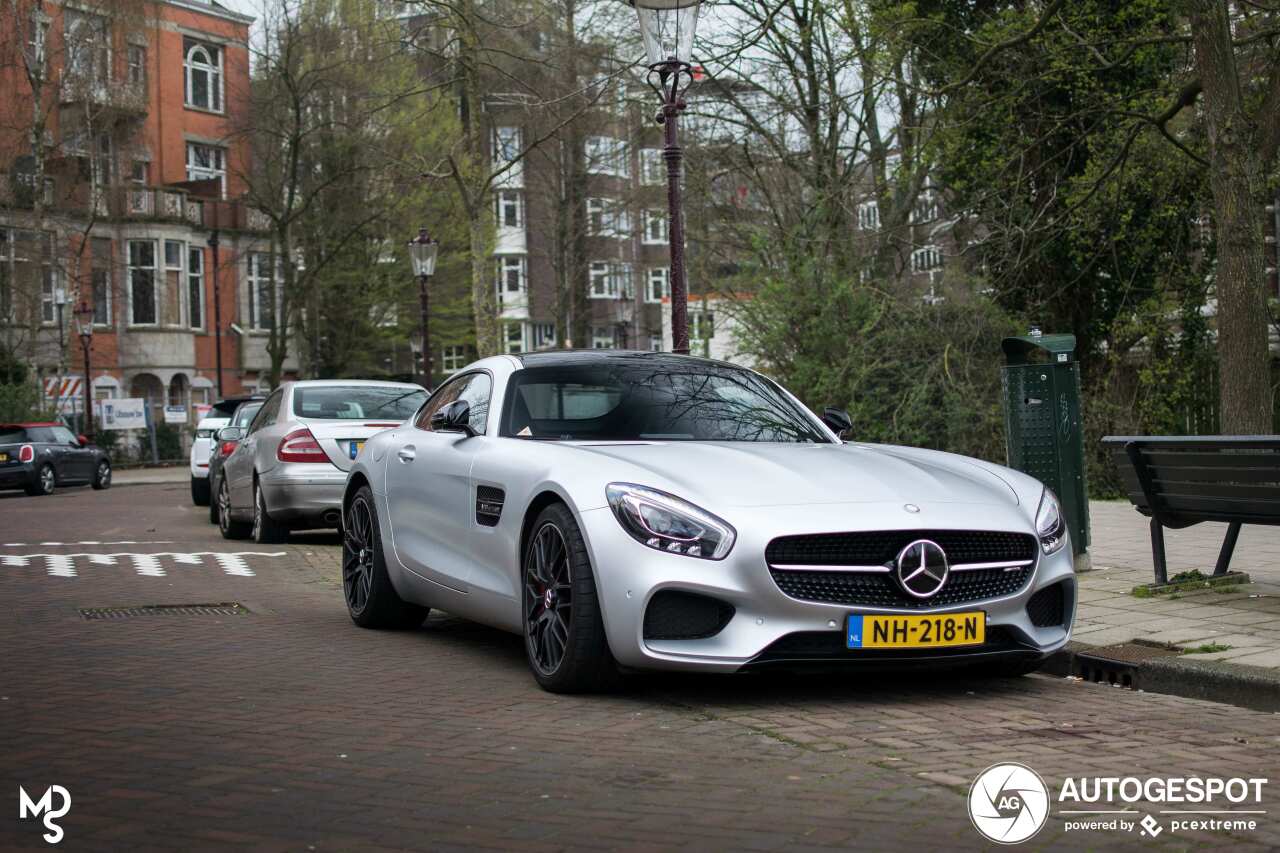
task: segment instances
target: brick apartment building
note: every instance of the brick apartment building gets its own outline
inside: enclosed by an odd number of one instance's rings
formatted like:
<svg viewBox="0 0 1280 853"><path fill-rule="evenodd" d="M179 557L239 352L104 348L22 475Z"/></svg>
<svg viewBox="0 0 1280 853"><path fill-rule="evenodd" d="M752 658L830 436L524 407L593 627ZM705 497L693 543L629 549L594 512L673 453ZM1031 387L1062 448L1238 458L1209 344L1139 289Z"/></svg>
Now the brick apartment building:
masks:
<svg viewBox="0 0 1280 853"><path fill-rule="evenodd" d="M0 331L11 354L33 365L42 378L82 375L82 352L70 316L82 298L95 308L90 380L95 398L147 397L159 423L164 405L186 407L189 424L215 396L261 387L269 365L263 328L272 316L274 288L263 217L241 201L251 148L236 126L246 110L249 90L249 28L253 20L208 0L99 0L95 3L28 0L17 19L0 28L0 86L7 95L0 103ZM64 402L64 412L80 411L79 400Z"/></svg>

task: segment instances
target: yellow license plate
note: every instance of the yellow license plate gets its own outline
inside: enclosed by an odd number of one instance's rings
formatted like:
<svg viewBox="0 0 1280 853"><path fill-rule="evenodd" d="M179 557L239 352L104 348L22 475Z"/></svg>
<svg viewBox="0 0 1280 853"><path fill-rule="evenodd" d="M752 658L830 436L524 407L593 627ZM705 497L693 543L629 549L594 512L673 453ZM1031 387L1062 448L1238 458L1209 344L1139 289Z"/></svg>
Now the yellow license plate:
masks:
<svg viewBox="0 0 1280 853"><path fill-rule="evenodd" d="M847 648L919 648L979 645L985 641L985 612L963 612L943 614L852 614L847 618Z"/></svg>
<svg viewBox="0 0 1280 853"><path fill-rule="evenodd" d="M0 463L8 462L9 458L8 453L0 453Z"/></svg>
<svg viewBox="0 0 1280 853"><path fill-rule="evenodd" d="M360 441L352 440L349 445L349 455L352 460L356 459L359 453L362 449L365 443L364 441Z"/></svg>

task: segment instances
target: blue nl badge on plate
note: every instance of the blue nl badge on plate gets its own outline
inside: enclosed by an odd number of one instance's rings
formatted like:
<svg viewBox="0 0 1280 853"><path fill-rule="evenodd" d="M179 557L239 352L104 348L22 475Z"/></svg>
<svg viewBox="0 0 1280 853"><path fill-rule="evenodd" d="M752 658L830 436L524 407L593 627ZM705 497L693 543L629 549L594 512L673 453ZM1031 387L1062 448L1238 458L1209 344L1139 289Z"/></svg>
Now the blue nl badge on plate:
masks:
<svg viewBox="0 0 1280 853"><path fill-rule="evenodd" d="M846 637L846 642L847 648L860 648L863 644L863 616L859 614L848 615Z"/></svg>

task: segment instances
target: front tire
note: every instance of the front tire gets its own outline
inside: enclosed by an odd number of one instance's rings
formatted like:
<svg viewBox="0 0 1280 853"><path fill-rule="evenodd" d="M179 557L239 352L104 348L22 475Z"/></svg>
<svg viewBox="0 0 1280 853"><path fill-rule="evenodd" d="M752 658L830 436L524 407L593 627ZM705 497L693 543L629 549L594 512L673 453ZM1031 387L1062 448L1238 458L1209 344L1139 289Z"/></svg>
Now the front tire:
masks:
<svg viewBox="0 0 1280 853"><path fill-rule="evenodd" d="M535 679L543 689L556 693L604 692L618 685L618 671L606 638L592 569L584 540L572 512L564 504L553 504L543 510L535 521L523 560L522 617L527 658Z"/></svg>
<svg viewBox="0 0 1280 853"><path fill-rule="evenodd" d="M56 474L52 466L46 463L39 468L35 482L25 487L26 493L31 496L47 496L53 494L57 485Z"/></svg>
<svg viewBox="0 0 1280 853"><path fill-rule="evenodd" d="M94 478L91 483L93 490L104 490L110 488L112 473L110 463L104 459L99 461L96 468Z"/></svg>
<svg viewBox="0 0 1280 853"><path fill-rule="evenodd" d="M429 608L406 602L396 592L387 572L372 492L368 486L363 486L355 493L344 514L342 571L344 596L352 622L361 627L373 629L405 629L420 626L428 614Z"/></svg>
<svg viewBox="0 0 1280 853"><path fill-rule="evenodd" d="M288 529L271 518L265 502L265 497L259 482L255 479L253 486L254 512L252 526L252 539L259 544L277 544L285 542L288 536Z"/></svg>
<svg viewBox="0 0 1280 853"><path fill-rule="evenodd" d="M207 478L198 478L193 476L190 478L192 502L197 506L205 506L209 504L211 499L211 487Z"/></svg>

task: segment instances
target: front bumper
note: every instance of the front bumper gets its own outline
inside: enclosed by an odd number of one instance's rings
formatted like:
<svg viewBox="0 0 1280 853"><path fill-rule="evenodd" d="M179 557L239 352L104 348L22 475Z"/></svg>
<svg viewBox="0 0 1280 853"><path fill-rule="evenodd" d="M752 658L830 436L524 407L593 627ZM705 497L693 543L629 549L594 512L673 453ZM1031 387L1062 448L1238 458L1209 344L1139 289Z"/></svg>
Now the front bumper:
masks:
<svg viewBox="0 0 1280 853"><path fill-rule="evenodd" d="M1015 508L922 503L919 516L905 518L901 505L844 505L749 508L726 517L739 533L736 544L724 561L710 561L663 553L638 544L621 527L608 507L580 512L580 524L591 556L610 650L621 665L632 668L731 671L773 663L860 663L878 665L954 664L999 659L1034 659L1046 657L1067 644L1075 614L1076 586L1070 543L1051 556L1038 555L1030 580L1013 595L933 608L905 610L801 601L784 594L771 577L764 555L768 542L778 536L851 530L902 530L915 529L998 530L1033 533L1031 525ZM843 647L846 617L853 613L941 613L985 611L989 641L984 646L920 650L848 650ZM705 595L733 606L733 615L718 633L702 639L645 639L644 614L654 595L666 589ZM1067 614L1061 625L1045 628L1033 624L1026 605L1037 591L1062 582Z"/></svg>
<svg viewBox="0 0 1280 853"><path fill-rule="evenodd" d="M342 502L348 474L329 464L302 463L280 465L260 478L260 483L268 511L273 520L295 528L332 528L340 526Z"/></svg>

